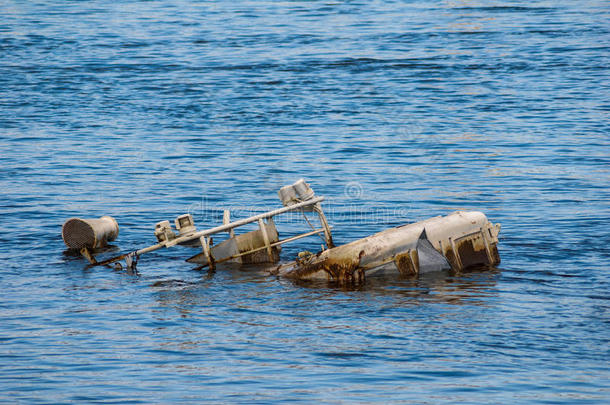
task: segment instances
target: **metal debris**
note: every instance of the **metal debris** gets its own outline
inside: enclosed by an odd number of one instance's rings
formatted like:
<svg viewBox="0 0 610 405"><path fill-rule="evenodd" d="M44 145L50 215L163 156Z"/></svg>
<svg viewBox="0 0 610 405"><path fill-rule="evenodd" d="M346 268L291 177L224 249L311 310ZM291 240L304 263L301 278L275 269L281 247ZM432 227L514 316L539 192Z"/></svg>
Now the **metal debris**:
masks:
<svg viewBox="0 0 610 405"><path fill-rule="evenodd" d="M91 249L98 248L106 246L108 241L112 241L116 239L119 233L119 227L115 219L109 216L105 216L95 219L70 218L64 224L62 228L62 237L66 245L72 249L80 249L84 248Z"/></svg>
<svg viewBox="0 0 610 405"><path fill-rule="evenodd" d="M209 229L198 231L190 214L180 215L175 221L175 231L168 220L156 223L154 234L158 242L153 245L98 262L90 250L104 245L118 236L118 226L112 217L84 220L76 218L68 219L62 229L62 236L68 248L79 249L82 255L94 266L104 265L117 267L115 263L124 260L128 271L135 270L139 257L155 250L177 246L198 246L201 251L185 260L213 270L219 263L230 262L242 264L251 263L277 263L280 259L281 245L316 234L322 237L324 244L318 253L301 252L295 261L279 265L270 273L284 277L302 280L320 279L344 283L363 283L368 276L391 273L409 277L432 271L449 270L460 271L469 267L497 265L500 261L497 245L500 225L490 223L482 212L456 212L444 217L437 217L383 231L371 236L340 246L334 247L330 227L320 205L325 197L317 197L309 185L302 179L291 185L283 187L278 193L284 207L230 223L230 211L224 211L223 224ZM312 230L284 239L280 239L273 217L294 211L301 212ZM236 235L235 230L250 223L258 223L258 229ZM315 227L305 213L316 213L320 227ZM212 236L226 233L226 239L215 246Z"/></svg>
<svg viewBox="0 0 610 405"><path fill-rule="evenodd" d="M340 282L360 281L365 275L396 273L406 276L416 275L427 272L451 269L455 271L460 271L472 266L497 265L500 261L497 246L500 226L491 224L482 212L456 212L444 217L436 217L423 221L386 230L376 234L347 244L323 251L304 262L298 259L294 262L278 266L273 273L280 276L302 280L326 280Z"/></svg>

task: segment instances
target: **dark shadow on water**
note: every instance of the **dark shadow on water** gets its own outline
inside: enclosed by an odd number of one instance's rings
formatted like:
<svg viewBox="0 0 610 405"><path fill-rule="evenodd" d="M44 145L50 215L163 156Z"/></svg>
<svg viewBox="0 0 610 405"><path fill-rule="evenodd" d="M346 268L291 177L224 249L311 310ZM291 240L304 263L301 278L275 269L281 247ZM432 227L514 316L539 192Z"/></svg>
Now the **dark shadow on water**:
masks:
<svg viewBox="0 0 610 405"><path fill-rule="evenodd" d="M324 281L304 281L283 279L268 275L269 267L252 265L247 266L231 265L224 265L214 272L197 270L202 276L190 281L173 278L153 281L150 286L163 296L162 301L175 300L182 301L186 298L181 295L188 295L187 301L192 302L193 297L204 295L208 289L236 289L236 295L255 289L262 293L278 279L282 284L314 293L321 292L325 295L344 297L348 294L354 299L386 296L398 298L405 305L419 305L426 302L440 302L455 305L485 305L490 296L496 296L496 286L501 273L501 269L485 267L474 268L458 273L446 271L429 273L414 277L393 276L369 277L363 284L346 284Z"/></svg>
<svg viewBox="0 0 610 405"><path fill-rule="evenodd" d="M366 281L362 284L350 283L344 283L322 280L313 280L309 281L299 280L293 280L293 284L306 288L330 288L339 291L373 291L380 288L385 289L390 286L432 286L441 284L462 285L467 286L471 284L474 285L486 284L491 281L494 286L501 270L494 267L482 266L473 268L461 272L445 271L432 272L415 276L402 276L398 274L394 275L374 276L367 277Z"/></svg>
<svg viewBox="0 0 610 405"><path fill-rule="evenodd" d="M405 305L419 305L426 302L439 302L454 305L485 305L489 301L489 297L497 295L496 286L501 273L501 269L489 267L479 267L457 273L449 271L434 272L412 277L405 277L397 275L374 277L369 277L364 284L345 284L323 281L291 281L295 285L306 289L317 290L323 289L340 294L362 295L362 298L386 296L400 298L401 303Z"/></svg>
<svg viewBox="0 0 610 405"><path fill-rule="evenodd" d="M82 263L82 268L83 272L87 272L97 268L118 272L122 272L131 276L141 276L136 267L134 268L126 268L124 261L119 261L113 264L101 266L90 264L88 260L84 257L83 257L78 249L67 249L63 251L62 257L64 261L77 263L78 262ZM108 245L102 248L90 249L90 252L95 259L99 262L103 261L121 254L121 251L119 247L114 245Z"/></svg>
<svg viewBox="0 0 610 405"><path fill-rule="evenodd" d="M108 245L102 248L90 249L90 252L100 260L100 255L104 256L103 255L111 253L115 254L120 252L120 248L115 245ZM86 261L82 256L78 249L68 249L63 250L63 259L66 260L82 259Z"/></svg>

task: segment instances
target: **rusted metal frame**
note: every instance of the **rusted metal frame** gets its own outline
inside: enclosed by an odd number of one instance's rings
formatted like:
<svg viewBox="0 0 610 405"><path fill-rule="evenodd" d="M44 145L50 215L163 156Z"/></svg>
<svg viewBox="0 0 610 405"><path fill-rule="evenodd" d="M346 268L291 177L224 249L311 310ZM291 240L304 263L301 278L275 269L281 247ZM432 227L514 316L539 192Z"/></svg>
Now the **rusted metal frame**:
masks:
<svg viewBox="0 0 610 405"><path fill-rule="evenodd" d="M302 202L257 215L244 219L205 230L192 233L192 234L179 237L170 241L165 241L131 252L138 256L166 247L168 248L176 245L180 243L187 242L201 238L203 236L207 236L218 233L232 230L237 227L257 221L260 219L265 219L288 212L298 210L304 207L314 205L324 201L324 197L317 197L310 200ZM103 265L110 264L123 259L130 253L126 253L106 260L102 262L98 262L92 265Z"/></svg>
<svg viewBox="0 0 610 405"><path fill-rule="evenodd" d="M302 234L297 235L269 244L269 247L272 248L280 245L286 243L290 242L317 234L323 233L325 231L322 229L316 229L316 230ZM222 263L242 256L251 254L262 250L267 249L267 246L263 246L251 250L233 255L229 257L223 258L215 261L216 264ZM199 267L199 268L207 267L207 264Z"/></svg>
<svg viewBox="0 0 610 405"><path fill-rule="evenodd" d="M91 253L87 247L84 247L80 249L80 254L84 257L93 265L97 265L98 263L94 256Z"/></svg>
<svg viewBox="0 0 610 405"><path fill-rule="evenodd" d="M450 236L448 239L452 249L456 263L456 265L460 268L455 270L461 270L463 269L463 265L460 257L455 245L454 241ZM469 236L471 235L466 235Z"/></svg>
<svg viewBox="0 0 610 405"><path fill-rule="evenodd" d="M307 206L314 205L324 200L324 197L318 197L311 200L299 203L264 213L240 220L227 224L196 232L192 234L177 238L167 243L154 245L144 249L143 250L147 249L147 252L158 249L162 247L170 247L180 243L187 242L194 239L197 239L202 236L207 236L225 231L251 223L256 222L260 219L265 219L284 213L300 209Z"/></svg>
<svg viewBox="0 0 610 405"><path fill-rule="evenodd" d="M318 215L321 224L324 229L325 238L326 240L326 244L328 249L335 247L332 239L332 235L330 231L330 227L324 214L320 203L316 203L313 208Z"/></svg>
<svg viewBox="0 0 610 405"><path fill-rule="evenodd" d="M263 219L259 219L258 222L259 227L264 241L268 256L271 262L272 260L273 262L273 253L270 245L270 241Z"/></svg>
<svg viewBox="0 0 610 405"><path fill-rule="evenodd" d="M473 237L480 234L483 239L486 250L486 254L488 258L490 264L493 262L490 249L482 228L480 228L479 231L472 232L468 234L459 237L458 240L462 240ZM452 248L455 257L456 263L459 267L458 271L464 269L464 265L457 249L456 250L455 242L452 238L448 238Z"/></svg>
<svg viewBox="0 0 610 405"><path fill-rule="evenodd" d="M300 211L302 212L303 217L312 230L314 230L316 229L307 216L304 210ZM320 235L321 240L325 243L327 242L327 239L324 237ZM323 244L322 246L322 250L324 250ZM326 232L324 229L324 233Z"/></svg>
<svg viewBox="0 0 610 405"><path fill-rule="evenodd" d="M100 262L91 263L91 266L103 266L111 264L117 262L126 258L129 254L134 252L131 252L123 254Z"/></svg>

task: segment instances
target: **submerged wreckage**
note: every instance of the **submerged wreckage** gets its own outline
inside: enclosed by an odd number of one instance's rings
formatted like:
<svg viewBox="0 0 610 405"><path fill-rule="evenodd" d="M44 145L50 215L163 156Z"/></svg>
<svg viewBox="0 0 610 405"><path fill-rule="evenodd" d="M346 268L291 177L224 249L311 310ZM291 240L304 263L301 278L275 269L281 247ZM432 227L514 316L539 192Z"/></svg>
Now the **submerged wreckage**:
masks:
<svg viewBox="0 0 610 405"><path fill-rule="evenodd" d="M363 282L366 276L391 273L411 276L432 271L449 270L459 271L474 266L492 266L501 262L497 248L500 225L490 223L482 212L456 212L444 217L436 217L386 230L341 246L334 246L330 227L322 210L321 203L325 197L317 197L309 185L302 179L295 183L281 188L278 194L284 207L230 223L230 211L224 211L223 224L206 230L197 230L190 214L180 215L175 221L175 231L169 221L160 221L155 227L156 244L98 262L91 251L104 246L118 236L118 225L112 217L105 216L98 219L71 218L64 223L62 230L63 241L71 249L78 250L93 265L104 265L122 268L120 262L124 260L128 269L134 269L139 257L146 253L179 245L193 246L202 249L199 253L186 260L213 271L219 263L229 262L245 264L258 263L279 263L281 245L316 234L321 235L324 243L319 253L301 252L295 261L277 265L270 270L270 274L301 280L326 280L340 282ZM289 212L301 212L312 230L280 240L273 217ZM235 235L235 229L251 223L258 224L258 229ZM227 239L213 246L212 235L228 233ZM307 216L306 212L318 214L319 228L314 227Z"/></svg>

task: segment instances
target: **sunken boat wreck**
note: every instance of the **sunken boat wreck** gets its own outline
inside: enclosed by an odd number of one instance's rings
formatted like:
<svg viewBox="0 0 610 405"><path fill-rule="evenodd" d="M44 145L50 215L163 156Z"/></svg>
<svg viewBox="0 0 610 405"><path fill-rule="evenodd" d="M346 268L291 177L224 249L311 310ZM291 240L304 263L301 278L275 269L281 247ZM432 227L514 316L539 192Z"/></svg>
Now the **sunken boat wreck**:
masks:
<svg viewBox="0 0 610 405"><path fill-rule="evenodd" d="M342 283L363 283L368 276L395 274L414 276L429 272L447 270L460 271L473 267L498 265L500 261L497 245L500 225L491 223L481 211L460 211L389 229L341 246L334 246L330 226L320 205L325 197L318 197L305 180L301 179L293 184L281 188L278 194L283 207L247 218L231 222L229 210L225 210L222 225L203 230L197 230L191 214L184 214L175 219L175 228L166 220L156 223L154 234L157 240L155 244L101 261L97 260L94 253L118 236L119 226L112 217L106 216L96 219L69 218L62 227L62 237L69 249L76 250L94 266L104 265L120 269L124 261L127 269L134 270L140 256L159 249L179 246L189 246L199 249L198 253L185 260L213 272L220 263L255 264L266 264L269 274L297 280L325 280ZM303 251L292 262L280 263L281 245L318 234L324 243L318 253ZM301 212L311 229L281 240L273 218L289 212ZM258 224L258 229L237 234L235 230L250 224ZM226 239L214 245L212 235L225 235ZM312 214L317 216L317 228L308 217Z"/></svg>

